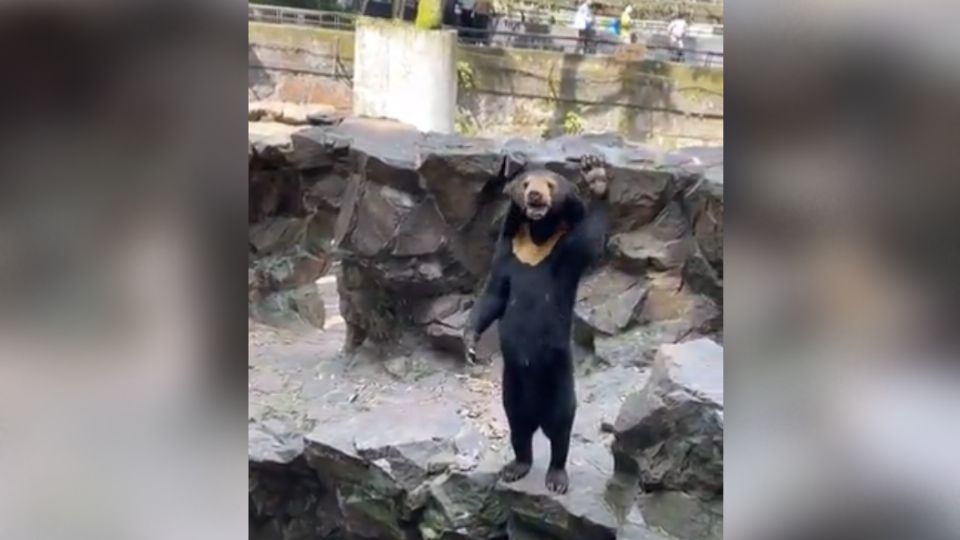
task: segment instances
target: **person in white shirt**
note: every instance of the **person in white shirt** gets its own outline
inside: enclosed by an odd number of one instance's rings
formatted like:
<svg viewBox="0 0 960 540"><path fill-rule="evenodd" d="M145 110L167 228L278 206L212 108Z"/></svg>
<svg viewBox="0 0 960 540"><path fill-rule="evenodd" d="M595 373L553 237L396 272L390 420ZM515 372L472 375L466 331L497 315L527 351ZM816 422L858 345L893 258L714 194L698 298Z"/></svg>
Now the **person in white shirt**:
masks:
<svg viewBox="0 0 960 540"><path fill-rule="evenodd" d="M578 30L578 44L577 51L587 52L587 42L590 36L594 22L594 15L590 4L590 0L585 0L578 8L575 14L573 23L573 27Z"/></svg>
<svg viewBox="0 0 960 540"><path fill-rule="evenodd" d="M667 30L670 46L673 50L673 57L675 61L682 61L684 54L683 52L685 39L688 29L688 24L685 15L681 13L668 24Z"/></svg>

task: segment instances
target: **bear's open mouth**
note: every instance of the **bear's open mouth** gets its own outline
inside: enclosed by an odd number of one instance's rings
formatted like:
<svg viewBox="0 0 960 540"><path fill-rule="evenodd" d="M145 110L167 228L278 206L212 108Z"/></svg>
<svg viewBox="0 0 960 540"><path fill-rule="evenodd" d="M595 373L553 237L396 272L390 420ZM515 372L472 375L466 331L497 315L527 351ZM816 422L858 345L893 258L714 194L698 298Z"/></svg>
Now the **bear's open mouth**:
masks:
<svg viewBox="0 0 960 540"><path fill-rule="evenodd" d="M543 218L547 213L550 207L546 204L541 202L528 202L526 206L526 212L527 216L531 219L537 220Z"/></svg>

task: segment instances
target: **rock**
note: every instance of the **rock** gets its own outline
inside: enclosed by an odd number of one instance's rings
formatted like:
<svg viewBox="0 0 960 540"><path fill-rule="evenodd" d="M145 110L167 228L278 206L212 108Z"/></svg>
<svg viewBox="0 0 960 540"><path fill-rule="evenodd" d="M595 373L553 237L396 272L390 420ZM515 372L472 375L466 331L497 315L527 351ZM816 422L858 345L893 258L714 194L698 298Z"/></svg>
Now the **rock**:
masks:
<svg viewBox="0 0 960 540"><path fill-rule="evenodd" d="M401 539L405 536L399 519L403 509L400 500L402 488L391 476L388 471L363 459L353 446L348 433L334 426L331 433L312 433L306 436L306 447L305 454L307 462L334 490L338 509L343 517L344 526L349 533L369 537Z"/></svg>
<svg viewBox="0 0 960 540"><path fill-rule="evenodd" d="M248 426L249 489L251 538L293 538L314 537L327 538L340 527L340 518L333 491L319 479L308 466L304 457L305 445L302 435L277 422L268 420L254 422Z"/></svg>
<svg viewBox="0 0 960 540"><path fill-rule="evenodd" d="M597 335L594 341L594 354L607 365L645 367L649 366L653 360L653 354L662 343L673 343L682 336L688 325L682 321L659 321L638 326L625 332L610 336Z"/></svg>
<svg viewBox="0 0 960 540"><path fill-rule="evenodd" d="M641 278L621 272L609 267L605 267L583 279L578 290L575 315L598 334L613 335L626 329L634 322L641 311L646 293L646 286Z"/></svg>
<svg viewBox="0 0 960 540"><path fill-rule="evenodd" d="M506 511L495 490L498 476L495 471L466 473L456 472L444 474L430 482L427 488L427 500L418 529L424 539L437 538L486 539L502 538L505 531Z"/></svg>
<svg viewBox="0 0 960 540"><path fill-rule="evenodd" d="M291 135L291 150L285 154L286 160L294 167L299 170L304 171L320 168L330 168L342 161L350 162L350 137L333 129L317 127L299 130Z"/></svg>
<svg viewBox="0 0 960 540"><path fill-rule="evenodd" d="M722 157L718 164L706 165L689 181L692 185L686 189L685 196L690 211L694 237L703 255L722 278L723 250L723 172Z"/></svg>
<svg viewBox="0 0 960 540"><path fill-rule="evenodd" d="M343 528L352 534L367 538L407 538L410 517L433 501L433 479L447 474L454 465L461 450L457 444L469 431L452 404L414 402L405 407L382 406L370 411L345 417L323 424L306 436L305 456L308 464L335 491L338 507L343 517ZM441 493L446 480L437 480L437 493Z"/></svg>
<svg viewBox="0 0 960 540"><path fill-rule="evenodd" d="M704 294L710 294L718 303L723 303L715 289L722 289L723 244L723 157L722 148L712 147L691 147L669 153L665 156L665 167L675 172L682 180L685 203L689 211L692 231L699 250L697 257L702 258L693 262L693 270L696 280Z"/></svg>
<svg viewBox="0 0 960 540"><path fill-rule="evenodd" d="M344 115L334 112L311 112L306 115L307 122L311 125L316 126L332 126L338 124L344 120Z"/></svg>
<svg viewBox="0 0 960 540"><path fill-rule="evenodd" d="M652 222L640 228L612 235L609 241L609 248L613 257L613 264L618 268L628 273L639 274L649 271L662 271L681 267L692 251L692 240L690 236L690 224L678 203L674 202L668 204Z"/></svg>
<svg viewBox="0 0 960 540"><path fill-rule="evenodd" d="M306 125L310 116L321 114L329 115L335 112L335 108L331 105L319 104L303 104L275 101L248 102L248 121L261 121L266 120L295 126Z"/></svg>
<svg viewBox="0 0 960 540"><path fill-rule="evenodd" d="M496 186L503 164L503 158L498 144L482 139L467 139L455 135L447 136L431 135L427 141L428 147L423 149L422 160L419 170L427 189L436 201L437 208L445 221L458 230L464 227L475 216L482 201L481 195L485 188L489 188L488 197L498 197ZM499 182L501 188L504 182Z"/></svg>
<svg viewBox="0 0 960 540"><path fill-rule="evenodd" d="M285 254L260 258L254 262L252 270L255 274L257 287L271 290L288 289L295 288L312 283L327 273L332 265L331 259L323 254L314 255L296 245L295 247Z"/></svg>
<svg viewBox="0 0 960 540"><path fill-rule="evenodd" d="M666 205L668 192L673 182L673 176L669 172L658 171L645 166L614 167L607 168L612 177L609 184L608 199L613 207L611 228L615 232L633 230L651 222L659 215Z"/></svg>
<svg viewBox="0 0 960 540"><path fill-rule="evenodd" d="M292 133L296 132L299 128L285 124L274 122L268 122L259 121L248 123L248 137L250 145L250 153L261 155L270 151L267 149L276 149L278 155L282 155L283 151L289 151L292 143L291 137Z"/></svg>
<svg viewBox="0 0 960 540"><path fill-rule="evenodd" d="M511 534L539 538L570 540L614 539L619 524L613 509L605 498L612 472L612 462L609 451L604 445L595 443L572 445L567 469L571 487L565 495L557 496L547 491L544 485L544 479L549 458L549 442L539 434L534 439L534 467L525 478L510 484L500 482L497 488L508 510Z"/></svg>
<svg viewBox="0 0 960 540"><path fill-rule="evenodd" d="M637 502L637 506L649 530L664 531L673 537L685 540L721 540L723 536L723 512L722 499L717 498L707 501L681 492L668 491L641 495ZM653 536L649 538L663 538L663 536Z"/></svg>
<svg viewBox="0 0 960 540"><path fill-rule="evenodd" d="M273 121L282 116L284 106L283 102L275 101L248 102L248 121L260 121L264 120Z"/></svg>
<svg viewBox="0 0 960 540"><path fill-rule="evenodd" d="M289 250L302 243L306 235L308 220L291 217L275 217L251 225L249 229L249 242L259 256L264 256L270 254Z"/></svg>
<svg viewBox="0 0 960 540"><path fill-rule="evenodd" d="M685 284L694 292L705 295L721 306L723 302L723 281L716 269L709 262L698 248L686 261L682 269L682 274Z"/></svg>
<svg viewBox="0 0 960 540"><path fill-rule="evenodd" d="M650 369L638 368L631 366L614 366L579 377L577 383L578 407L574 425L574 435L577 441L607 445L609 437L609 430L604 428L613 424L625 399L630 395L642 389L650 379Z"/></svg>
<svg viewBox="0 0 960 540"><path fill-rule="evenodd" d="M677 344L664 344L657 354L651 378L643 390L630 396L621 409L614 427L615 437L613 449L618 471L639 475L642 484L652 489L676 490L712 496L722 494L723 484L723 349L710 339L702 338Z"/></svg>
<svg viewBox="0 0 960 540"><path fill-rule="evenodd" d="M302 456L304 449L304 443L302 435L293 431L272 429L263 423L248 424L248 455L250 460L260 463L288 464Z"/></svg>
<svg viewBox="0 0 960 540"><path fill-rule="evenodd" d="M354 445L360 455L371 462L383 461L392 478L409 493L427 479L430 475L444 472L454 465L457 452L455 439L466 427L463 420L452 407L444 408L435 405L420 407L416 409L385 407L360 416L354 423L358 428L354 436Z"/></svg>
<svg viewBox="0 0 960 540"><path fill-rule="evenodd" d="M634 507L627 516L617 533L617 540L670 540L670 538L647 524L642 513L638 507Z"/></svg>
<svg viewBox="0 0 960 540"><path fill-rule="evenodd" d="M434 201L428 199L422 201L405 214L398 225L395 234L392 255L400 257L420 256L433 254L439 251L446 239L446 225L437 208Z"/></svg>
<svg viewBox="0 0 960 540"><path fill-rule="evenodd" d="M366 184L362 188L356 212L355 226L349 238L349 243L343 243L338 247L355 250L361 256L373 257L385 251L392 242L403 215L413 206L414 202L390 187L373 184Z"/></svg>
<svg viewBox="0 0 960 540"><path fill-rule="evenodd" d="M315 283L308 283L295 289L288 289L253 295L250 307L250 315L253 320L272 326L299 329L313 328L318 329L323 329L325 322L325 306L320 293Z"/></svg>

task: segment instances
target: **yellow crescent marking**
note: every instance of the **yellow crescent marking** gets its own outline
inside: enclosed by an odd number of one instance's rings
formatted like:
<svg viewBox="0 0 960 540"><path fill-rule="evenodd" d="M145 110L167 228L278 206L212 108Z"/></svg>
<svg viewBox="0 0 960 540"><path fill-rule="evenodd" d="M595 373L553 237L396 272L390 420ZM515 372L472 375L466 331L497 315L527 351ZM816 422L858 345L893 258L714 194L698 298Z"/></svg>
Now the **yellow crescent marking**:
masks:
<svg viewBox="0 0 960 540"><path fill-rule="evenodd" d="M521 227L512 241L512 251L516 258L522 263L531 266L535 266L539 264L549 256L557 243L567 231L565 226L561 225L543 244L536 244L530 236L528 224L524 223Z"/></svg>

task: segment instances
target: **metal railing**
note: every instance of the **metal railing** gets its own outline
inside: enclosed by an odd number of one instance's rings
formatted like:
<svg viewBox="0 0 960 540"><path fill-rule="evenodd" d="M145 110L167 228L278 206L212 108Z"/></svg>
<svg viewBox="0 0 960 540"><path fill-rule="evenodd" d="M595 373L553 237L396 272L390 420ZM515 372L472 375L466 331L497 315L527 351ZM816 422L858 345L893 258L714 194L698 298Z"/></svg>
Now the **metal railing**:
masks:
<svg viewBox="0 0 960 540"><path fill-rule="evenodd" d="M520 32L453 26L443 26L458 32L459 40L462 44L476 46L487 46L520 49L546 50L593 55L608 55L615 54L625 45L612 35L601 34L584 39L574 36L556 34L542 31L529 31ZM310 26L350 31L355 29L357 15L353 13L322 11L255 4L248 4L248 17L250 21ZM723 67L723 52L689 48L678 48L648 42L643 45L648 60L677 61L706 68Z"/></svg>
<svg viewBox="0 0 960 540"><path fill-rule="evenodd" d="M356 13L323 11L257 4L248 4L248 19L252 21L282 24L292 24L337 29L351 30L355 27Z"/></svg>

